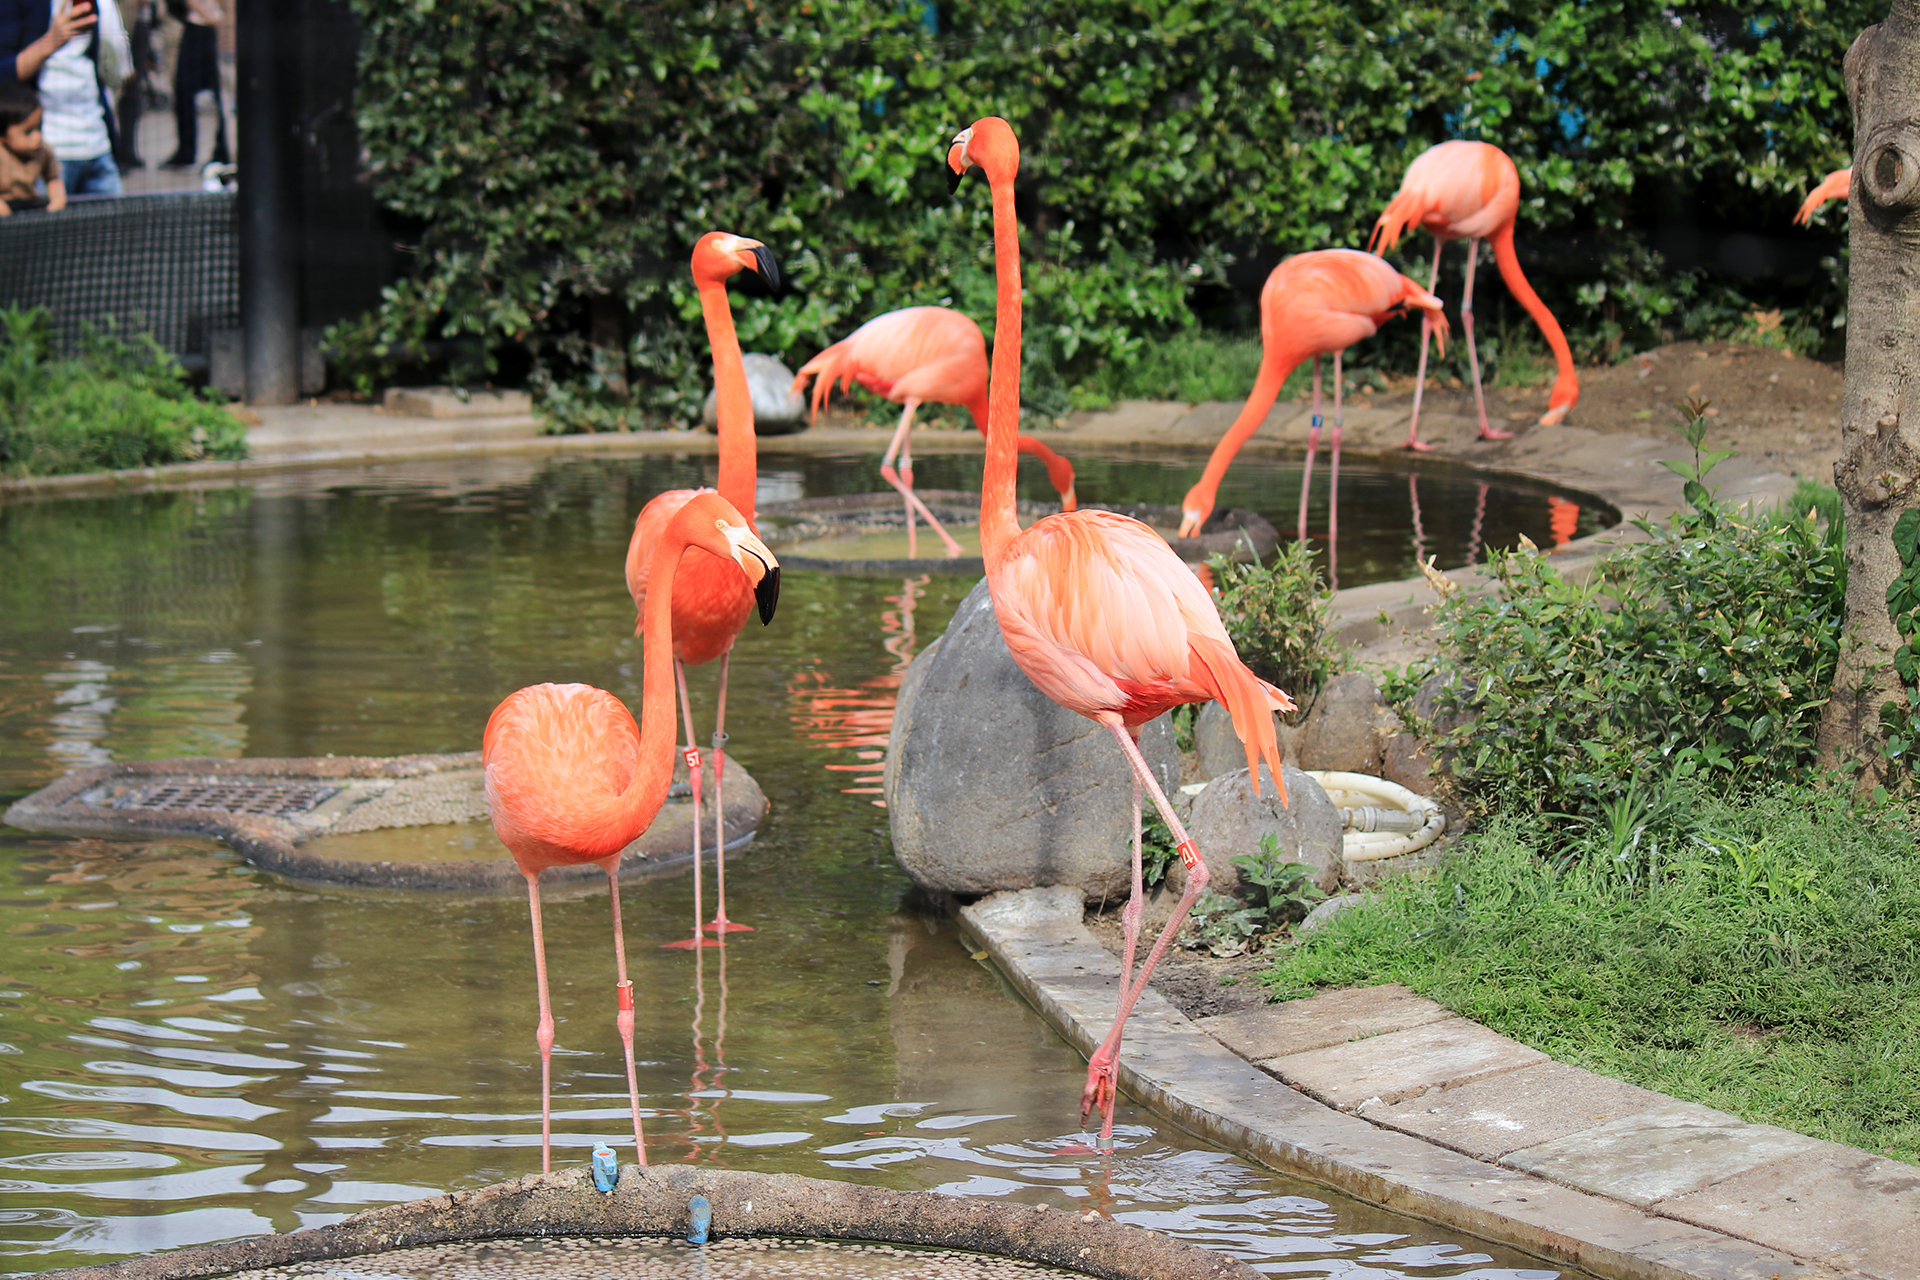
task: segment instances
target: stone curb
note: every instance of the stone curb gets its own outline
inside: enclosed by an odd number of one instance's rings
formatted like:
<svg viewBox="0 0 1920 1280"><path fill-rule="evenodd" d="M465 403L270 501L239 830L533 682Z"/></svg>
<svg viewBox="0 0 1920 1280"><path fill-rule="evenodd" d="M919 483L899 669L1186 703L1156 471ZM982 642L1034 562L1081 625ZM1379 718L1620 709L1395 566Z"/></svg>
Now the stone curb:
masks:
<svg viewBox="0 0 1920 1280"><path fill-rule="evenodd" d="M41 1273L51 1280L184 1280L447 1242L529 1237L686 1234L692 1196L708 1198L715 1237L789 1236L933 1246L1037 1262L1108 1280L1258 1280L1260 1273L1243 1262L1161 1234L1099 1216L917 1191L901 1191L812 1178L680 1165L652 1166L622 1165L612 1193L597 1192L587 1169L579 1168L372 1209L328 1226L172 1251L99 1266Z"/></svg>
<svg viewBox="0 0 1920 1280"><path fill-rule="evenodd" d="M1238 1056L1150 989L1129 1020L1119 1066L1122 1089L1189 1131L1290 1175L1302 1176L1382 1207L1507 1244L1615 1280L1913 1280L1920 1265L1920 1213L1899 1204L1918 1246L1904 1249L1900 1218L1887 1221L1897 1239L1809 1237L1802 1257L1730 1233L1766 1214L1747 1175L1780 1169L1830 1145L1649 1094L1681 1112L1645 1112L1584 1131L1604 1142L1633 1127L1702 1130L1701 1117L1717 1119L1717 1130L1751 1130L1766 1148L1724 1183L1733 1199L1708 1211L1691 1181L1649 1211L1618 1198L1563 1185L1566 1166L1548 1167L1572 1146L1564 1136L1494 1164L1373 1120L1377 1112L1394 1109L1383 1097L1354 1098L1359 1115L1312 1100L1304 1079L1289 1085ZM994 895L961 910L961 922L1026 999L1081 1053L1090 1053L1109 1028L1117 995L1117 962L1085 929L1079 893L1055 887ZM1352 1034L1413 1035L1452 1023L1474 1028L1481 1038L1505 1039L1449 1014L1436 1019L1408 992L1409 1014L1369 1023L1366 1011L1351 1011ZM1275 1061L1294 1067L1348 1038L1345 1025L1323 1025L1304 1049ZM1537 1068L1543 1057L1510 1042L1517 1058L1490 1068L1496 1074ZM1386 1058L1385 1044L1365 1040L1345 1048L1360 1060ZM1914 1188L1882 1177L1877 1189L1904 1196ZM1446 1076L1422 1101L1447 1097ZM1508 1166L1532 1162L1547 1177ZM1776 1215L1768 1234L1782 1230Z"/></svg>

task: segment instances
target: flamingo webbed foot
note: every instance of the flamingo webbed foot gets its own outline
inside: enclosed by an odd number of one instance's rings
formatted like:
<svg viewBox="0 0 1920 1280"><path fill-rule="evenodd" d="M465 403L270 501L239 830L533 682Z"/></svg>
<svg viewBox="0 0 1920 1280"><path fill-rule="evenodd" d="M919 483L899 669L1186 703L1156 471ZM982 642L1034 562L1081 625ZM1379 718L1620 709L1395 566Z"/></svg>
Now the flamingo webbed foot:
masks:
<svg viewBox="0 0 1920 1280"><path fill-rule="evenodd" d="M1514 433L1488 426L1483 426L1477 439L1491 441L1505 440L1514 438Z"/></svg>
<svg viewBox="0 0 1920 1280"><path fill-rule="evenodd" d="M1569 403L1556 406L1552 406L1538 419L1537 426L1552 426L1560 424L1573 406Z"/></svg>
<svg viewBox="0 0 1920 1280"><path fill-rule="evenodd" d="M1114 1056L1104 1044L1089 1060L1088 1074L1081 1101L1080 1114L1083 1127L1087 1124L1092 1112L1097 1109L1103 1117L1103 1136L1110 1133L1117 1092L1117 1070Z"/></svg>
<svg viewBox="0 0 1920 1280"><path fill-rule="evenodd" d="M1402 446L1403 449L1413 452L1429 452L1435 450L1438 446L1420 440L1414 437L1410 437Z"/></svg>

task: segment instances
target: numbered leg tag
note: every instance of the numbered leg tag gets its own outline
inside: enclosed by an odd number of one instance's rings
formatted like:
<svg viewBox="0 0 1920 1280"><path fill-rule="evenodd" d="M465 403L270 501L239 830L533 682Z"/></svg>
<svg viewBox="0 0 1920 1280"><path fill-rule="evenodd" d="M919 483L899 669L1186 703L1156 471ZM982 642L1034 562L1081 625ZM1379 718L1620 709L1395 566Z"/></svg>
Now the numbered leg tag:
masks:
<svg viewBox="0 0 1920 1280"><path fill-rule="evenodd" d="M1320 430L1323 426L1323 416L1318 413L1311 415L1310 424L1313 430Z"/></svg>
<svg viewBox="0 0 1920 1280"><path fill-rule="evenodd" d="M683 757L690 771L698 771L701 767L701 759L700 754L696 748L688 748L683 752Z"/></svg>
<svg viewBox="0 0 1920 1280"><path fill-rule="evenodd" d="M617 1009L621 1012L630 1012L634 1010L633 985L630 980L617 985Z"/></svg>
<svg viewBox="0 0 1920 1280"><path fill-rule="evenodd" d="M1201 860L1194 840L1188 839L1176 847L1184 867L1190 870L1196 866Z"/></svg>

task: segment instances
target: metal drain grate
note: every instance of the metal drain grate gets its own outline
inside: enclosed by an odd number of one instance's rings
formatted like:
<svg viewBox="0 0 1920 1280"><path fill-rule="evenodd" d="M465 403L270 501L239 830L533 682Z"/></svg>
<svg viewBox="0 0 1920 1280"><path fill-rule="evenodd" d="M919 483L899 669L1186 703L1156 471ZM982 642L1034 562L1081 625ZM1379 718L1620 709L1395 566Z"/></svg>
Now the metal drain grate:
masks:
<svg viewBox="0 0 1920 1280"><path fill-rule="evenodd" d="M163 783L141 788L117 798L112 805L117 809L136 809L154 811L213 810L285 818L309 811L342 789L338 784L289 782L181 781Z"/></svg>

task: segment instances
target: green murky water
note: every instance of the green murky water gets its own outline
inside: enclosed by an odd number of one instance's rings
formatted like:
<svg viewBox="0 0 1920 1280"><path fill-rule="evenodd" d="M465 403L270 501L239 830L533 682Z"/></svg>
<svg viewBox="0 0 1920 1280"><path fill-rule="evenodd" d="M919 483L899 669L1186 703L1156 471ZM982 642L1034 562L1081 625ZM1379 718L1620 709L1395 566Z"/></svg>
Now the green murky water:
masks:
<svg viewBox="0 0 1920 1280"><path fill-rule="evenodd" d="M772 817L729 873L730 914L758 930L701 954L658 949L688 930L690 879L639 884L626 893L651 1157L1097 1209L1230 1251L1275 1274L1354 1277L1550 1277L1521 1257L1352 1203L1207 1147L1123 1101L1111 1156L1086 1155L1076 1110L1085 1064L960 945L949 922L913 910L877 805L879 763L899 673L966 593L967 581L794 576L773 627L743 636L733 664L729 748L770 794ZM539 1086L531 952L523 899L401 898L293 887L249 868L213 843L119 844L0 831L0 1267L27 1272L332 1221L371 1206L537 1170ZM277 756L471 750L494 703L535 680L587 680L637 704L639 648L619 569L634 514L654 491L709 480L706 460L504 460L422 464L264 480L249 488L0 506L0 802L94 762L191 754ZM573 1163L625 1125L605 895L550 899L548 923L556 1002L556 1162ZM873 459L765 459L763 501L877 488ZM1192 469L1160 482L1156 463L1083 464L1088 499L1176 500ZM932 455L916 461L920 484L959 486L962 468ZM1427 525L1472 528L1472 484L1463 510ZM711 709L713 671L695 673L696 706Z"/></svg>

